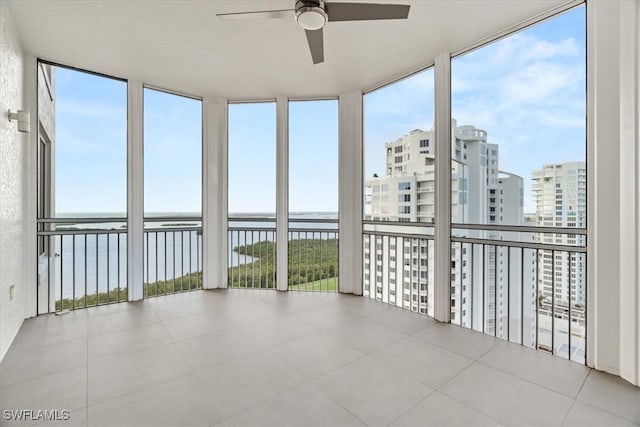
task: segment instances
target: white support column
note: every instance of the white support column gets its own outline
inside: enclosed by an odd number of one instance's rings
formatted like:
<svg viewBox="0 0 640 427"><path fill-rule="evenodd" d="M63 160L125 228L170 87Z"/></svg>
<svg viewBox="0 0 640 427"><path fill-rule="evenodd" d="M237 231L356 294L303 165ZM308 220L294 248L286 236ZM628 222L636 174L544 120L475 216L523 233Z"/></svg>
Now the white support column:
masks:
<svg viewBox="0 0 640 427"><path fill-rule="evenodd" d="M632 383L640 385L640 272L639 268L640 244L638 237L640 233L640 205L638 194L640 177L639 148L640 140L640 92L640 38L640 3L636 2L622 2L620 6L620 144L620 181L621 205L620 226L621 230L620 255L620 344L620 375Z"/></svg>
<svg viewBox="0 0 640 427"><path fill-rule="evenodd" d="M128 301L143 300L143 290L144 234L143 230L144 222L144 180L143 133L143 86L141 82L129 80L127 86L128 94L127 123L127 275Z"/></svg>
<svg viewBox="0 0 640 427"><path fill-rule="evenodd" d="M435 128L436 150L435 211L435 243L434 266L435 271L434 298L434 318L441 322L450 322L450 304L451 242L450 234L451 228L451 102L450 94L451 82L451 66L449 54L441 54L435 58Z"/></svg>
<svg viewBox="0 0 640 427"><path fill-rule="evenodd" d="M289 130L288 119L288 97L278 97L276 109L276 210L276 245L277 249L276 256L276 274L277 278L276 289L279 291L287 291L288 287L288 275L287 273L288 265L288 178L289 173L288 160L288 134Z"/></svg>
<svg viewBox="0 0 640 427"><path fill-rule="evenodd" d="M588 235L587 364L597 369L620 375L628 381L640 386L640 274L638 263L640 252L640 204L638 198L640 186L640 155L638 146L640 137L640 81L639 47L640 5L636 2L613 1L609 2L588 1L587 5L588 69Z"/></svg>
<svg viewBox="0 0 640 427"><path fill-rule="evenodd" d="M227 123L228 109L227 100L222 98L204 98L203 103L203 162L202 166L203 182L203 288L207 289L218 288L227 288L228 260L227 235L227 211L228 201L227 196L228 140Z"/></svg>
<svg viewBox="0 0 640 427"><path fill-rule="evenodd" d="M339 97L339 241L339 292L363 295L363 254L362 231L363 209L363 115L362 92L353 92Z"/></svg>

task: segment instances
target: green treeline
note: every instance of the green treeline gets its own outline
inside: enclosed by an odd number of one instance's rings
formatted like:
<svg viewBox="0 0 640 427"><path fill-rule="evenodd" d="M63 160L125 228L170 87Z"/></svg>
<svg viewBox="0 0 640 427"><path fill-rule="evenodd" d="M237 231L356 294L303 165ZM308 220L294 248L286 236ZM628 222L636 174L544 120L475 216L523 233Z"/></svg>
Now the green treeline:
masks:
<svg viewBox="0 0 640 427"><path fill-rule="evenodd" d="M335 290L336 280L329 280L338 276L338 239L300 239L288 241L288 283L291 288L312 282L327 282L323 285L315 287L316 290ZM276 262L275 258L276 244L270 241L263 241L252 244L239 246L232 249L239 254L251 256L255 258L254 262L230 268L228 272L228 279L229 287L242 288L275 288L276 278Z"/></svg>
<svg viewBox="0 0 640 427"><path fill-rule="evenodd" d="M289 241L288 260L289 264L288 275L289 289L319 291L337 291L338 259L338 239L301 239ZM232 288L276 288L276 262L275 257L276 243L268 241L263 241L248 245L238 246L232 249L239 254L253 257L255 261L228 269L228 285ZM144 284L144 296L149 297L202 288L202 272L196 272L175 278ZM79 297L75 299L67 298L55 301L56 311L127 301L127 287L121 287L118 293L117 289Z"/></svg>
<svg viewBox="0 0 640 427"><path fill-rule="evenodd" d="M194 272L174 279L163 280L151 283L144 283L144 297L150 297L202 288L202 273L198 272ZM67 309L82 308L111 303L127 301L127 288L123 287L119 289L113 289L108 292L100 292L96 294L90 294L76 298L74 303L73 298L65 298L61 301L57 300L55 304L57 311Z"/></svg>

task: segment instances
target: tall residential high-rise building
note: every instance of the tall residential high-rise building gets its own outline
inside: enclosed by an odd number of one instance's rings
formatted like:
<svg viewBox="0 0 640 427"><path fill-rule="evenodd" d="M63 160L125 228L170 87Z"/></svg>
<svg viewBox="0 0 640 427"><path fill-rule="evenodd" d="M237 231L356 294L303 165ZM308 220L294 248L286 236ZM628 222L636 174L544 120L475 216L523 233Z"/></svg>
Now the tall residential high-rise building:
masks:
<svg viewBox="0 0 640 427"><path fill-rule="evenodd" d="M586 260L584 254L577 252L540 250L538 289L540 328L547 331L541 337L550 337L553 321L558 332L567 333L567 321L572 321L571 331L576 335L584 332L579 325L584 324L584 315L586 295ZM586 162L568 162L566 163L544 165L539 169L532 172L533 190L536 206L536 222L538 226L576 228L586 228ZM541 233L537 240L544 243L572 246L583 243L584 236L572 234ZM556 352L567 353L569 344L568 340L563 341L555 340ZM572 344L571 352L584 352L583 348L575 348ZM550 348L552 344L541 339L541 344Z"/></svg>
<svg viewBox="0 0 640 427"><path fill-rule="evenodd" d="M455 119L452 123L452 223L521 225L523 221L523 178L499 170L499 145L487 143L487 132L472 126L457 126ZM435 209L435 151L433 131L414 130L407 135L385 145L386 157L386 175L373 177L366 182L368 193L366 218L375 221L433 223ZM395 238L391 236L377 236L374 241L365 234L365 262L364 280L365 292L369 292L377 298L422 313L432 313L433 277L433 259L432 240L417 238ZM478 251L472 256L470 247L452 244L451 283L451 320L466 326L478 327L484 318L483 330L501 336L508 327L507 313L502 310L509 270L504 263L509 249L501 247L487 250L485 264L481 262ZM468 236L500 240L500 232L469 230ZM471 277L482 278L488 285L483 296L480 289L471 289ZM485 310L467 310L467 299L484 303ZM510 261L512 267L519 268L519 260ZM407 228L401 232L411 234L411 230Z"/></svg>

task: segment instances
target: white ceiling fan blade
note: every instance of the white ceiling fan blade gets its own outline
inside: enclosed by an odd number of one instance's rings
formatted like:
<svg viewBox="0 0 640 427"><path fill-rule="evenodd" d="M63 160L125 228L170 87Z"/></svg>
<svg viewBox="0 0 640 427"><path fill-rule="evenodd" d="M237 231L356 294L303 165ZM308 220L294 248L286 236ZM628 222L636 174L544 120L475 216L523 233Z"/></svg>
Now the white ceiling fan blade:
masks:
<svg viewBox="0 0 640 427"><path fill-rule="evenodd" d="M322 28L317 30L305 30L306 35L310 51L312 58L313 64L316 64L324 62L323 41L323 32Z"/></svg>
<svg viewBox="0 0 640 427"><path fill-rule="evenodd" d="M307 30L303 31L307 34L307 43L309 43L309 51L311 51L311 59L315 65L324 62L324 43L322 31L322 27L318 30Z"/></svg>
<svg viewBox="0 0 640 427"><path fill-rule="evenodd" d="M215 15L220 19L225 20L242 21L247 20L266 19L270 19L295 18L294 11L293 9L288 9L286 10L256 11L249 12L231 13L224 13Z"/></svg>
<svg viewBox="0 0 640 427"><path fill-rule="evenodd" d="M382 4L354 3L326 3L328 17L328 21L348 21L371 20L402 19L407 19L410 9L410 5Z"/></svg>

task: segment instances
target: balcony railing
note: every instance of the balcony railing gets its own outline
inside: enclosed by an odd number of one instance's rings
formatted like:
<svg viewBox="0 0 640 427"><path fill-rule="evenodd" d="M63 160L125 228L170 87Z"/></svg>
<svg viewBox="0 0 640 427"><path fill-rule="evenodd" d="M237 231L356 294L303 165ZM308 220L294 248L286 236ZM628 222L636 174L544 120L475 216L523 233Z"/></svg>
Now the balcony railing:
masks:
<svg viewBox="0 0 640 427"><path fill-rule="evenodd" d="M368 221L364 223L363 240L363 253L364 257L363 274L363 295L367 297L422 314L433 316L434 275L433 260L434 248L433 225L428 223L409 223L390 221L380 222Z"/></svg>
<svg viewBox="0 0 640 427"><path fill-rule="evenodd" d="M586 249L584 229L535 227L468 225L455 224L452 238L451 285L451 321L456 324L585 364L586 314Z"/></svg>
<svg viewBox="0 0 640 427"><path fill-rule="evenodd" d="M276 289L276 256L277 250L275 218L229 218L228 235L229 254L228 259L228 288Z"/></svg>
<svg viewBox="0 0 640 427"><path fill-rule="evenodd" d="M41 314L127 301L127 241L126 218L58 218L56 219L38 219L38 235L37 295L37 313Z"/></svg>
<svg viewBox="0 0 640 427"><path fill-rule="evenodd" d="M57 219L38 219L38 244L39 252L38 263L37 310L38 314L62 311L127 301L127 231L125 218L55 218ZM148 297L202 288L202 242L200 218L175 217L171 218L154 218L144 220L150 227L144 229L144 296Z"/></svg>
<svg viewBox="0 0 640 427"><path fill-rule="evenodd" d="M586 249L584 229L490 225L474 225L454 224L452 230L450 285L451 322L455 324L585 364L586 310ZM423 314L433 316L434 274L434 247L433 224L365 221L363 235L363 291L365 296Z"/></svg>
<svg viewBox="0 0 640 427"><path fill-rule="evenodd" d="M159 217L145 218L144 241L144 297L151 297L189 291L202 288L202 222L200 217L177 217Z"/></svg>
<svg viewBox="0 0 640 427"><path fill-rule="evenodd" d="M289 219L288 243L288 289L294 291L304 291L337 292L339 288L338 277L338 219L305 219Z"/></svg>
<svg viewBox="0 0 640 427"><path fill-rule="evenodd" d="M288 240L288 262L287 281L289 290L335 292L338 288L338 231L336 219L313 218L289 219ZM229 218L228 235L229 251L228 288L275 289L277 277L276 260L277 247L275 218L271 217L235 217Z"/></svg>

